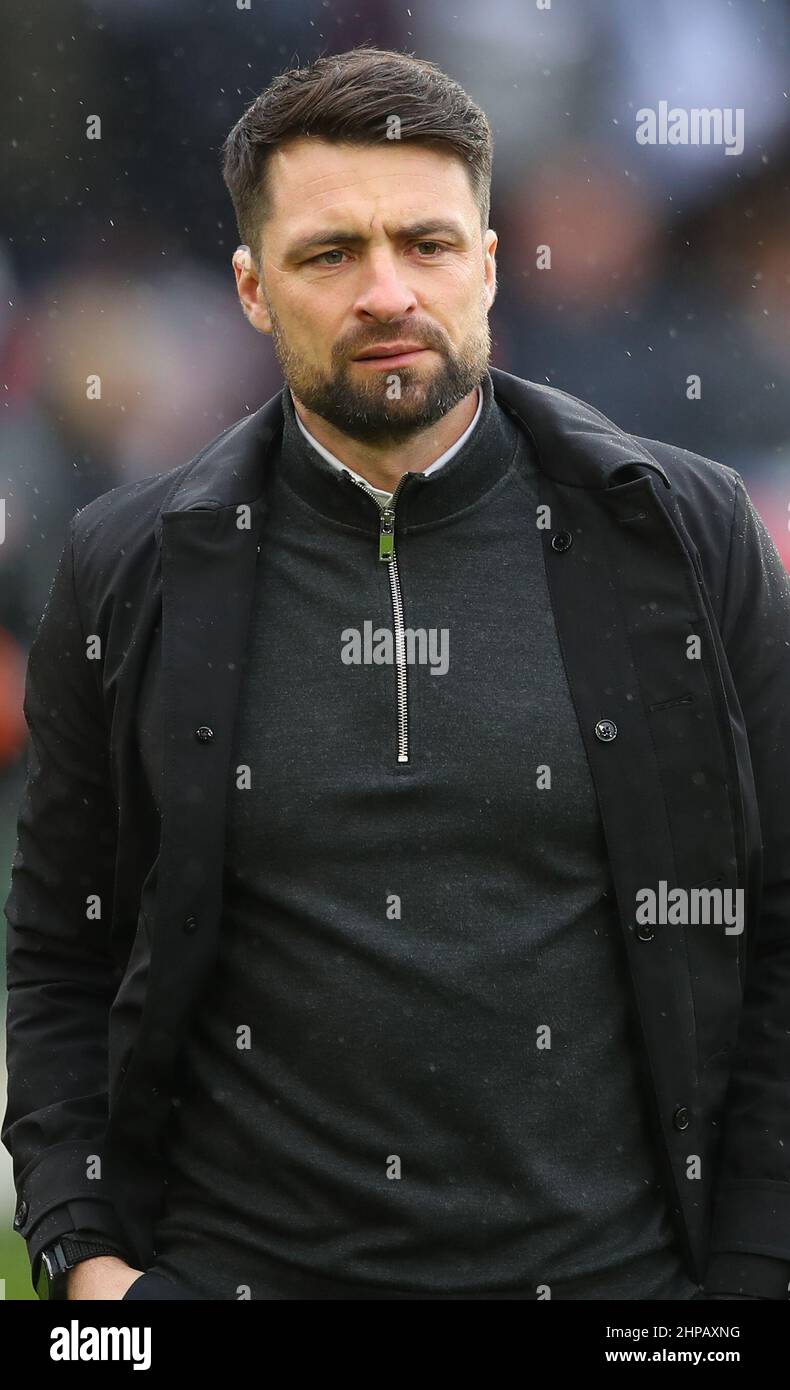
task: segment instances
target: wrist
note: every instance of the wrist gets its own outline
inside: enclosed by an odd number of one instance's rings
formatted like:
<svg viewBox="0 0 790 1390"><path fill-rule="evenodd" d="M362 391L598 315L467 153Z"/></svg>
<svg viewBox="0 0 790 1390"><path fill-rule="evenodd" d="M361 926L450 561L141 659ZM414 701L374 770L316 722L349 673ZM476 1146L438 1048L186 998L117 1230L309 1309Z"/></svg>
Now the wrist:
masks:
<svg viewBox="0 0 790 1390"><path fill-rule="evenodd" d="M45 1248L40 1257L36 1287L39 1298L53 1300L62 1300L68 1297L69 1275L80 1264L97 1258L108 1259L116 1263L125 1263L117 1244L99 1235L95 1236L89 1233L72 1232L64 1234Z"/></svg>
<svg viewBox="0 0 790 1390"><path fill-rule="evenodd" d="M80 1289L88 1279L92 1281L97 1273L131 1268L122 1257L112 1254L87 1256L81 1259L66 1272L65 1279L65 1299L78 1298Z"/></svg>

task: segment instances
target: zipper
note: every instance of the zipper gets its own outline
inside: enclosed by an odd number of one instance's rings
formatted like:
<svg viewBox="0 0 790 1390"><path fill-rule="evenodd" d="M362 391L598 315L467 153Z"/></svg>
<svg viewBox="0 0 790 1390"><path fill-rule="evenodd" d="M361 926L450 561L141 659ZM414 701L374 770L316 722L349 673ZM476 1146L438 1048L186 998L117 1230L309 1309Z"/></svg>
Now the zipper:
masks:
<svg viewBox="0 0 790 1390"><path fill-rule="evenodd" d="M362 482L348 475L355 484L360 487L377 507L379 512L378 558L389 565L389 577L395 649L397 732L397 759L400 764L409 762L408 739L408 698L404 618L395 542L395 507L398 495L409 474L407 472L399 481L389 503L381 504Z"/></svg>

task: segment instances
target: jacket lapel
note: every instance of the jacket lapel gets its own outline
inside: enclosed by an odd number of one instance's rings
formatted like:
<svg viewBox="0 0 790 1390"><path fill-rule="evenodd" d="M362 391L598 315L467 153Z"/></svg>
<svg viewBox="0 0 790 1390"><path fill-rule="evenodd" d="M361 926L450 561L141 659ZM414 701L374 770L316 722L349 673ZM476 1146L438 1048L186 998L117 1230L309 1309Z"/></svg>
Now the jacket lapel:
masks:
<svg viewBox="0 0 790 1390"><path fill-rule="evenodd" d="M282 418L279 396L215 440L179 477L155 523L161 574L161 688L163 771L161 798L161 826L154 906L149 922L150 956L141 1021L113 1106L113 1132L120 1151L126 1135L153 1159L159 1131L171 1102L173 1070L192 1013L207 982L218 949L221 912L226 808L234 771L230 764L263 519L266 462Z"/></svg>
<svg viewBox="0 0 790 1390"><path fill-rule="evenodd" d="M738 1011L740 939L708 925L657 924L652 933L636 928L639 889L714 887L734 889L742 882L746 852L737 835L738 763L719 670L722 654L704 598L701 566L676 496L680 489L642 445L582 402L540 386L496 373L497 393L533 440L540 460L539 503L549 508L550 527L542 532L547 581L562 654L599 805L638 1022L644 1042L671 1206L692 1268L701 1280L708 1237L709 1203L704 1199L715 1158L719 1128L709 1122L723 1104L727 1056ZM687 660L687 637L700 637L702 660Z"/></svg>

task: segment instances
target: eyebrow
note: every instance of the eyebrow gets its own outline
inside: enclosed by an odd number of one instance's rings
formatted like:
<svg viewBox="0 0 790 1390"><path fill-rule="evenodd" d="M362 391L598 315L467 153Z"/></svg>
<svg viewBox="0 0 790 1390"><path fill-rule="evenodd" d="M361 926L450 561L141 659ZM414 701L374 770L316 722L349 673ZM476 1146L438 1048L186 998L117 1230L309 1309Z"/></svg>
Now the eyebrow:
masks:
<svg viewBox="0 0 790 1390"><path fill-rule="evenodd" d="M287 260L297 260L310 250L340 242L358 246L366 240L361 234L340 228L329 228L292 242L286 249L285 256ZM462 241L466 236L461 225L456 222L444 220L431 220L418 222L398 228L395 233L396 238L403 240L427 238L436 235L448 235Z"/></svg>

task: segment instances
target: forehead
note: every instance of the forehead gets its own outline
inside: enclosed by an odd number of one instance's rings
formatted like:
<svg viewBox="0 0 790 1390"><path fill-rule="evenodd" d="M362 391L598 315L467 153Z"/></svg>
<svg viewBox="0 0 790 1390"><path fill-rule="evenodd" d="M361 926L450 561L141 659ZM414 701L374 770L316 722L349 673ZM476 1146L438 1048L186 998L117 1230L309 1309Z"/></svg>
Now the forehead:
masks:
<svg viewBox="0 0 790 1390"><path fill-rule="evenodd" d="M416 215L452 210L461 218L475 219L478 214L469 179L461 159L452 153L409 142L382 139L379 143L362 145L337 143L317 137L299 137L273 150L268 167L268 181L273 219L288 222L291 232L297 224L306 226L316 215L345 212L370 217L385 216L388 211L409 212Z"/></svg>

